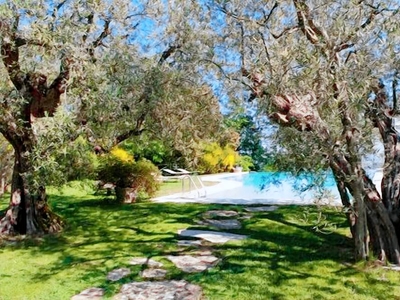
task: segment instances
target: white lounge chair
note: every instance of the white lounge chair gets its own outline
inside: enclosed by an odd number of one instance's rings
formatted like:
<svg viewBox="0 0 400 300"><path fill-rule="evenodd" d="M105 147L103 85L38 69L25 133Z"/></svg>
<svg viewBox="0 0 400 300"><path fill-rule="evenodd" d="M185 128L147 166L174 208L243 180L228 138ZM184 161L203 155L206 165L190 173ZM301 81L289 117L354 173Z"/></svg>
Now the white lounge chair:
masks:
<svg viewBox="0 0 400 300"><path fill-rule="evenodd" d="M161 171L166 173L170 175L177 176L186 175L189 173L181 172L177 172L170 169L164 168L162 169L161 170Z"/></svg>
<svg viewBox="0 0 400 300"><path fill-rule="evenodd" d="M193 174L194 173L181 168L180 168L175 169L182 173L189 175L189 174Z"/></svg>

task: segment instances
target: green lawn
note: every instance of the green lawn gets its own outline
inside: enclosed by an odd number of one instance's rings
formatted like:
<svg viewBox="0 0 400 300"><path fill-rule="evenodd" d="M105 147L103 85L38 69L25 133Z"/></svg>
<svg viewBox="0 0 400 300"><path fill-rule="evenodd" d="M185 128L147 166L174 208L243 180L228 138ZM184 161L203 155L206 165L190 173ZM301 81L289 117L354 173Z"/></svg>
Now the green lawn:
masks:
<svg viewBox="0 0 400 300"><path fill-rule="evenodd" d="M155 196L157 197L161 196L165 196L182 192L182 181L179 179L175 179L171 177L171 179L167 181L164 181L161 186L159 191L157 192ZM203 185L207 187L208 186L212 186L218 184L218 182L212 181L202 181ZM185 191L188 191L188 184L189 184L186 179L185 184ZM198 181L195 182L198 183Z"/></svg>
<svg viewBox="0 0 400 300"><path fill-rule="evenodd" d="M3 240L0 249L0 300L44 299L67 299L86 288L93 286L106 288L106 298L112 298L123 283L135 280L142 281L138 274L141 267L128 265L129 258L136 256L151 257L163 262L169 272L167 279L182 279L201 285L208 299L372 299L400 299L400 274L377 267L372 264L353 264L351 244L342 213L332 209L324 209L322 217L316 208L287 206L273 212L257 213L252 218L243 220L243 229L230 231L250 235L248 240L213 247L216 255L222 258L221 264L211 270L196 274L183 273L162 256L178 252L176 230L184 228L202 228L195 223L206 210L226 208L242 211L243 206L225 206L219 205L139 203L130 205L117 205L75 187L49 193L52 207L67 220L65 231L61 234L25 240L21 242ZM132 271L130 276L115 283L106 282L107 272L118 267L129 267ZM8 200L3 198L0 202L0 209L4 209Z"/></svg>

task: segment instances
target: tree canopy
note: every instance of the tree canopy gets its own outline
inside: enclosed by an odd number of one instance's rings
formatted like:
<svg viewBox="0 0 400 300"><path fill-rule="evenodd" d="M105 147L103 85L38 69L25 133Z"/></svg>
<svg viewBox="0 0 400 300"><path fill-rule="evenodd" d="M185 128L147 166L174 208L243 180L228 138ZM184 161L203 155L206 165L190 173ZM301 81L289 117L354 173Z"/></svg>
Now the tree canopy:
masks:
<svg viewBox="0 0 400 300"><path fill-rule="evenodd" d="M15 160L10 207L0 222L0 231L6 233L18 232L29 233L55 231L59 230L57 219L43 202L46 198L43 184L55 178L61 178L66 172L58 171L60 153L79 138L83 137L94 146L107 151L127 138L147 132L167 140L173 140L172 145L182 151L190 149L201 139L215 135L219 126L220 114L217 100L207 85L196 77L189 77L180 63L186 59L181 50L180 41L191 34L181 22L185 20L175 9L162 2L137 3L116 0L112 1L21 1L11 1L0 5L0 23L2 64L0 70L1 76L0 131L15 150ZM148 45L143 36L150 27L148 34L153 36L153 43ZM170 14L178 14L173 19ZM55 150L58 154L50 156Z"/></svg>

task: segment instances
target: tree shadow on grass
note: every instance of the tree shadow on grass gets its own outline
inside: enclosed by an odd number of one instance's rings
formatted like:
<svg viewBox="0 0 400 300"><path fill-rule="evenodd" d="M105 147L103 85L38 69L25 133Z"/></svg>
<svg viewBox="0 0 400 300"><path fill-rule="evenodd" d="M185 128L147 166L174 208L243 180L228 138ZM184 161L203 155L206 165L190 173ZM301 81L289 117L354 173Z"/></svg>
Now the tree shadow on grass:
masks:
<svg viewBox="0 0 400 300"><path fill-rule="evenodd" d="M195 222L208 210L223 209L242 211L243 206L221 205L142 203L126 205L105 202L99 197L89 196L72 198L65 195L51 195L51 204L55 211L64 217L67 225L63 233L45 237L38 242L26 242L16 247L31 251L32 258L41 255L53 255L53 261L47 265L39 267L32 281L44 281L57 274L78 268L82 281L106 288L110 297L125 281L142 280L139 276L140 267L128 265L129 259L134 256L151 257L160 257L179 254L176 230L196 226ZM238 230L228 230L228 232L249 235L249 240L212 246L221 261L217 267L198 274L187 274L167 264L169 272L168 279L183 279L202 285L213 299L241 298L241 289L250 289L249 293L255 295L254 299L263 299L256 295L262 295L267 299L287 299L284 289L289 285L305 282L305 290L313 290L312 295L317 298L341 293L339 286L343 277L357 275L360 271L352 267L352 244L348 237L334 230L328 234L316 231L314 225L301 221L307 208L312 215L318 211L314 208L287 206L273 212L256 213L252 219L243 220L243 228ZM115 283L106 281L107 272L118 267L129 267L132 271L131 275ZM345 217L334 211L328 211L329 218L339 229L345 226ZM370 297L372 292L359 291ZM342 288L349 290L355 287L349 285ZM391 286L391 282L382 284L387 288ZM366 279L372 284L378 284L372 279ZM389 292L383 292L382 295L389 296Z"/></svg>
<svg viewBox="0 0 400 300"><path fill-rule="evenodd" d="M289 207L283 207L277 211L261 213L257 213L256 217L245 221L243 230L231 232L247 234L250 238L242 243L231 243L219 246L216 250L222 255L226 255L224 262L218 266L221 274L232 280L232 275L239 276L236 284L240 284L240 280L246 279L246 284L252 286L254 293L264 293L265 299L290 299L294 298L309 299L322 299L331 298L335 295L340 298L343 293L351 295L355 289L359 294L368 297L382 297L378 299L393 297L391 288L395 286L393 282L383 282L374 275L365 274L353 264L353 245L351 239L340 232L334 230L328 234L317 230L314 225L304 224L294 217L307 208ZM343 285L344 278L356 277L349 282L355 282L363 280L366 285L380 283L379 287L374 286L375 289L358 287L352 284ZM327 210L328 218L338 223L340 229L346 221L344 216L340 217L337 212ZM285 294L288 285L298 285L298 294ZM260 288L260 281L264 282L265 289ZM314 214L316 209L310 208ZM293 219L298 221L288 221Z"/></svg>

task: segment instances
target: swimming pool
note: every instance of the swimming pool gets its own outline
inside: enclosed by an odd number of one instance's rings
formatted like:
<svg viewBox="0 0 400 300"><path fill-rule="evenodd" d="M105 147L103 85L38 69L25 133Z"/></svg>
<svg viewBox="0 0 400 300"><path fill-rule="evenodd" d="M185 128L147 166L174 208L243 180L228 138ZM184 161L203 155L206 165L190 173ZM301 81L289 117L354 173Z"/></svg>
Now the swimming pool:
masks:
<svg viewBox="0 0 400 300"><path fill-rule="evenodd" d="M317 176L309 173L305 173L295 176L285 172L250 172L250 173L227 175L219 179L224 182L226 187L228 182L240 184L230 189L226 189L222 191L211 192L207 194L207 199L220 200L219 203L276 204L315 204L319 203L324 204L341 205L340 196L337 190L335 180L331 174L326 174Z"/></svg>
<svg viewBox="0 0 400 300"><path fill-rule="evenodd" d="M195 203L242 204L248 205L251 204L274 204L281 205L290 204L303 205L318 204L341 205L340 196L337 190L336 185L332 176L328 174L323 177L316 176L311 174L303 174L296 177L284 172L252 172L248 173L215 174L215 175L202 176L202 181L213 181L218 184L206 187L206 197L196 197L196 192L189 195L186 193L182 193L156 198L152 200L158 202ZM315 181L319 181L320 185L315 185Z"/></svg>

